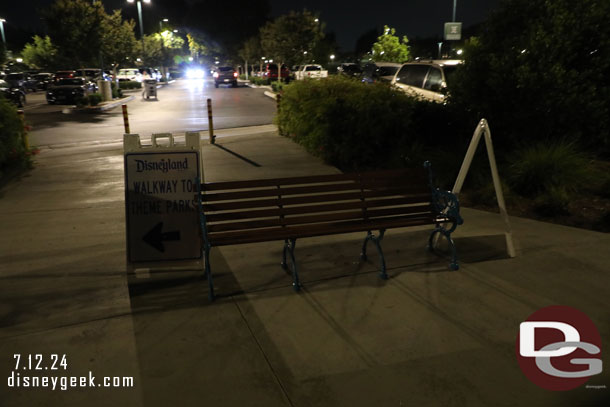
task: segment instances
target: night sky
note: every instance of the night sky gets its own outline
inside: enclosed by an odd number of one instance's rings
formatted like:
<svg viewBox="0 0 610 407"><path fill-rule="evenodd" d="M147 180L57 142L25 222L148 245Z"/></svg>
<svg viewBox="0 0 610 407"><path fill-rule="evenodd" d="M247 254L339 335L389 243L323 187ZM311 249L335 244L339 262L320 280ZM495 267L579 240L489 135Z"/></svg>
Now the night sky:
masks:
<svg viewBox="0 0 610 407"><path fill-rule="evenodd" d="M406 35L410 38L419 37L442 36L444 22L451 21L453 9L453 0L413 0L391 1L378 0L367 2L368 6L362 6L359 1L313 0L294 2L286 0L269 0L272 18L292 10L300 11L305 8L311 11L319 12L322 21L326 23L326 32L335 32L338 43L343 50L353 50L356 41L359 36L373 28L380 29L385 24L395 28L399 36ZM41 31L42 24L37 10L48 6L54 0L26 0L16 1L2 0L0 6L0 17L6 19L5 32L9 43L21 34L17 32L17 28ZM457 21L462 21L465 27L481 22L497 7L501 0L457 0ZM180 13L176 6L178 1L192 3L198 0L151 0L150 4L143 5L145 28L153 30L152 23L165 16L161 8L172 9L174 13ZM124 0L105 0L106 9L123 8L125 16L137 19L136 4L129 4ZM248 3L254 8L258 2L254 0ZM226 11L230 14L230 6Z"/></svg>

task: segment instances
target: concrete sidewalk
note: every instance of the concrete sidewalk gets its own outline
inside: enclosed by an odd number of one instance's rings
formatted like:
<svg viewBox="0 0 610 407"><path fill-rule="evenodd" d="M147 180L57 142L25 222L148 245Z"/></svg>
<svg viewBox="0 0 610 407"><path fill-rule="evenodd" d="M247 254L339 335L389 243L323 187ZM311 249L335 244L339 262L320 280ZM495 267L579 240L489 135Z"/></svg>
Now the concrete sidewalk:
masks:
<svg viewBox="0 0 610 407"><path fill-rule="evenodd" d="M297 259L304 288L300 295L292 292L290 277L279 266L282 242L223 247L212 252L218 301L207 302L207 285L199 272L153 272L148 279L126 277L123 157L120 143L42 150L34 170L0 190L0 361L4 381L0 395L3 406L372 406L608 406L610 377L607 369L587 382L603 389L581 387L567 392L550 392L533 385L521 372L514 353L519 324L539 308L555 304L570 305L586 313L595 323L606 347L610 341L610 277L607 272L610 235L511 217L518 257L506 259L500 215L465 208L462 212L465 222L454 235L462 263L459 272L448 271L447 261L425 251L428 229L389 230L383 244L390 280L379 280L375 254L364 264L358 258L362 236L358 234L303 239L297 243ZM213 181L322 174L337 172L275 132L242 132L216 140L223 148L203 142L205 180ZM134 388L72 388L61 390L7 387L6 378L15 375L13 355L42 354L46 362L55 354L66 355L68 371L53 371L49 376L87 376L90 371L100 383L103 376L132 376ZM17 371L22 376L39 376L41 372ZM605 366L609 366L607 354L602 348Z"/></svg>

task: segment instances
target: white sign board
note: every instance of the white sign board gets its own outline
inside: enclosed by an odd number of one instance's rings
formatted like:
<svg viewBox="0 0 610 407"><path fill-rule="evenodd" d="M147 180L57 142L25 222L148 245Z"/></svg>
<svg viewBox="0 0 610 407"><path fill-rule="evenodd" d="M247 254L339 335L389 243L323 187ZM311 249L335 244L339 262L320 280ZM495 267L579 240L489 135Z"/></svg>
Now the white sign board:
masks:
<svg viewBox="0 0 610 407"><path fill-rule="evenodd" d="M125 193L127 236L127 258L131 262L201 259L201 246L199 234L199 220L195 180L200 174L198 150L185 152L161 152L129 153L125 154Z"/></svg>
<svg viewBox="0 0 610 407"><path fill-rule="evenodd" d="M444 28L444 39L447 40L461 40L462 24L461 22L452 22L448 23L445 23Z"/></svg>

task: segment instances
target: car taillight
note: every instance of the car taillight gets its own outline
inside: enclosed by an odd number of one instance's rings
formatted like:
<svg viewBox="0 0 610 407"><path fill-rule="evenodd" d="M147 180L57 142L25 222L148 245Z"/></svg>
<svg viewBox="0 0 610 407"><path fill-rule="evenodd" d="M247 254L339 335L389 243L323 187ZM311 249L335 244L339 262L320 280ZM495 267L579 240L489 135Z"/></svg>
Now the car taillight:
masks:
<svg viewBox="0 0 610 407"><path fill-rule="evenodd" d="M218 78L219 75L218 72L214 72L213 75L214 78Z"/></svg>
<svg viewBox="0 0 610 407"><path fill-rule="evenodd" d="M234 72L233 75L236 79L238 77L238 73L236 72Z"/></svg>

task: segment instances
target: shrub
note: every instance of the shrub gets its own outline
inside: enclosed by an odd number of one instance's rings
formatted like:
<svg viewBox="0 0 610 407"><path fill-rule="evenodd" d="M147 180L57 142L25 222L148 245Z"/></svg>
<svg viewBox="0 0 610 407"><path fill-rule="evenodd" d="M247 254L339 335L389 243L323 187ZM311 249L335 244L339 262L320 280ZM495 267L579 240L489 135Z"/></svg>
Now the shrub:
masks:
<svg viewBox="0 0 610 407"><path fill-rule="evenodd" d="M539 143L531 147L527 147L516 151L509 159L508 180L512 189L523 196L531 198L546 194L550 197L567 197L580 190L591 181L593 175L589 158L576 147L574 143L563 141L551 143Z"/></svg>
<svg viewBox="0 0 610 407"><path fill-rule="evenodd" d="M403 153L411 143L416 141L416 135L411 127L413 109L416 101L406 95L383 84L364 84L350 78L336 76L318 81L296 81L285 88L276 122L281 133L293 137L295 141L303 145L308 151L343 170L396 167L405 165Z"/></svg>
<svg viewBox="0 0 610 407"><path fill-rule="evenodd" d="M123 97L123 95L122 91L118 85L114 82L111 84L112 96L114 98L119 98Z"/></svg>
<svg viewBox="0 0 610 407"><path fill-rule="evenodd" d="M273 92L279 93L283 91L283 90L287 83L274 81L274 82L271 83L271 85Z"/></svg>
<svg viewBox="0 0 610 407"><path fill-rule="evenodd" d="M87 99L90 106L97 106L102 100L102 95L98 93L96 93L88 95Z"/></svg>
<svg viewBox="0 0 610 407"><path fill-rule="evenodd" d="M78 96L76 97L75 98L75 103L77 107L83 107L87 105L88 105L88 98L85 96Z"/></svg>
<svg viewBox="0 0 610 407"><path fill-rule="evenodd" d="M606 0L582 0L577 2L566 0L506 0L484 25L480 36L470 42L465 51L466 63L457 70L449 85L451 97L458 103L486 118L500 136L493 140L498 148L513 148L523 142L538 142L562 136L576 141L602 155L610 153L610 25L604 22L610 14L610 2Z"/></svg>
<svg viewBox="0 0 610 407"><path fill-rule="evenodd" d="M25 131L22 122L17 113L16 107L6 99L0 96L0 176L10 168L25 168L29 166L30 162L29 156L24 143Z"/></svg>
<svg viewBox="0 0 610 407"><path fill-rule="evenodd" d="M125 89L123 90L132 89L139 89L142 87L142 83L141 82L133 81L119 81L119 89Z"/></svg>

